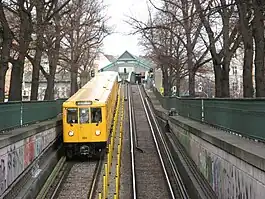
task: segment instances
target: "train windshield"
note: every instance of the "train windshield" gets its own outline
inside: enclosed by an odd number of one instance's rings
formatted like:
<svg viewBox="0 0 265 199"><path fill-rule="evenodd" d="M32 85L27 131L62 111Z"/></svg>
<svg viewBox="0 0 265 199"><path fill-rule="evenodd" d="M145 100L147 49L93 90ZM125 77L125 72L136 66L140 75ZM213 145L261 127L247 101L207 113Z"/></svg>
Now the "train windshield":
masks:
<svg viewBox="0 0 265 199"><path fill-rule="evenodd" d="M79 110L79 114L80 122L81 124L88 123L89 123L89 108L80 108Z"/></svg>
<svg viewBox="0 0 265 199"><path fill-rule="evenodd" d="M91 117L92 123L98 123L102 122L102 115L101 108L91 108Z"/></svg>
<svg viewBox="0 0 265 199"><path fill-rule="evenodd" d="M78 123L78 112L77 108L68 108L67 111L67 123L71 123L69 124L74 123Z"/></svg>

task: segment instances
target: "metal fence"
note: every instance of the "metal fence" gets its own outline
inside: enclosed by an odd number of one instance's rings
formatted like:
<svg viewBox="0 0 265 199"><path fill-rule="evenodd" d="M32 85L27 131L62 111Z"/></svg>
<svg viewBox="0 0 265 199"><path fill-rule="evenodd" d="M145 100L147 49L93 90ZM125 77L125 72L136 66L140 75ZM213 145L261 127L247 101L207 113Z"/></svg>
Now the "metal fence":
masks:
<svg viewBox="0 0 265 199"><path fill-rule="evenodd" d="M61 113L62 111L62 103L67 99L57 99L59 100L43 101L30 101L14 102L0 103L0 131L2 131L22 126L28 124L35 123L39 121L43 121L57 117L57 115Z"/></svg>
<svg viewBox="0 0 265 199"><path fill-rule="evenodd" d="M241 134L245 136L258 139L265 140L265 99L230 99L206 98L200 99L188 98L186 99L174 97L162 97L158 91L154 89L154 93L161 104L165 109L175 108L177 114L186 117L215 126L220 127L229 131Z"/></svg>

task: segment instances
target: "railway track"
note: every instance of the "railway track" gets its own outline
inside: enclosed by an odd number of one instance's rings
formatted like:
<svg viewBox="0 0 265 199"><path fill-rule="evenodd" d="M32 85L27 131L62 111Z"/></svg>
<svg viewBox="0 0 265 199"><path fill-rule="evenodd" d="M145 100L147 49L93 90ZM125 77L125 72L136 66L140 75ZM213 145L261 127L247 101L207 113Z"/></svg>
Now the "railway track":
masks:
<svg viewBox="0 0 265 199"><path fill-rule="evenodd" d="M194 162L192 161L179 141L176 135L170 128L171 127L167 127L167 122L158 116L154 114L154 108L148 97L145 97L146 104L153 122L152 121L153 126L157 129L159 135L167 151L166 153L170 156L171 163L170 164L174 171L174 167L180 171L179 174L183 181L187 185L187 191L189 194L190 198L207 199L213 199L217 198L217 197L211 186L207 181Z"/></svg>
<svg viewBox="0 0 265 199"><path fill-rule="evenodd" d="M76 162L66 162L64 157L62 157L56 166L54 170L48 179L46 183L38 195L37 199L45 199L49 198L52 199L56 198L61 199L83 198L87 198L91 199L95 197L95 192L97 187L97 183L103 163L103 158L104 160L103 154L99 161L88 160Z"/></svg>
<svg viewBox="0 0 265 199"><path fill-rule="evenodd" d="M164 136L172 153L173 158L178 165L178 169L179 167L181 171L182 169L181 175L184 182L185 180L185 184L187 184L194 185L188 187L188 191L191 198L213 199L218 198L213 190L203 175L199 170L196 165L188 156L185 151L174 132L170 129L170 128L166 130L168 131ZM165 127L166 123L166 121L159 117L153 115L153 117L157 117L158 121L155 125L160 125ZM186 175L186 173L189 173L189 176Z"/></svg>
<svg viewBox="0 0 265 199"><path fill-rule="evenodd" d="M189 198L184 185L177 171L169 173L166 167L167 161L165 159L173 161L169 154L166 153L165 144L160 139L158 135L158 129L154 128L152 123L152 119L140 87L138 86L129 86L128 90L130 134L131 156L132 184L132 195L134 199L139 198ZM170 178L172 174L175 181L173 182ZM173 183L177 181L177 186ZM172 164L171 168L175 168Z"/></svg>

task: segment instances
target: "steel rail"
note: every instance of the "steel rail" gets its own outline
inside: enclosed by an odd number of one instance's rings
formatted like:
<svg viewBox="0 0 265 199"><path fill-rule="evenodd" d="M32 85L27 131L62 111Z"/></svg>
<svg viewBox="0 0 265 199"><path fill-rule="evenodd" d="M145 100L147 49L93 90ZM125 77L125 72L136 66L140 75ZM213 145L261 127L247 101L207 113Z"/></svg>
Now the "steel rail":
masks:
<svg viewBox="0 0 265 199"><path fill-rule="evenodd" d="M104 161L104 157L105 151L103 151L101 155L100 159L97 164L93 177L93 181L92 181L88 195L88 199L92 199L93 198L97 187L96 188L97 182L101 173L101 171Z"/></svg>
<svg viewBox="0 0 265 199"><path fill-rule="evenodd" d="M163 136L162 135L161 131L158 124L151 107L149 102L146 96L145 99L145 100L153 120L158 133L161 140L165 149L165 151L167 155L172 169L176 180L177 180L178 185L180 189L182 198L189 198L189 196L187 192L184 184L180 176L179 172L171 154L169 149Z"/></svg>
<svg viewBox="0 0 265 199"><path fill-rule="evenodd" d="M129 117L130 135L130 146L131 162L132 180L132 186L133 190L132 191L133 199L136 199L137 197L136 180L135 163L134 150L135 146L134 145L133 127L132 110L131 103L132 105L131 98L131 90L128 89L128 95Z"/></svg>
<svg viewBox="0 0 265 199"><path fill-rule="evenodd" d="M201 198L217 198L217 197L211 186L206 186L209 184L208 183L204 176L200 172L197 168L196 164L191 160L190 159L186 153L178 140L178 139L174 132L170 129L169 130L170 134L167 135L168 138L170 143L174 150L174 151L178 151L179 155L180 153L179 158L184 159L179 161L185 161L186 166L191 173L193 175L191 175L198 184L201 189L199 190L197 189L199 194L201 195ZM166 120L159 116L155 115L156 118L164 123L166 123Z"/></svg>
<svg viewBox="0 0 265 199"><path fill-rule="evenodd" d="M145 101L144 99L140 88L137 84L139 92L141 99L145 112L147 118L151 131L155 144L156 148L163 171L165 175L165 176L172 199L175 199L176 197L171 184L168 173L166 169L165 165L160 148L158 142L158 141L155 134L154 128L153 128L151 120L146 106ZM162 142L165 148L166 148L166 146L164 142ZM179 180L178 183L179 185ZM177 179L179 179L178 177ZM169 159L170 161L170 158ZM175 176L175 173L174 174ZM183 198L183 195L182 196Z"/></svg>
<svg viewBox="0 0 265 199"><path fill-rule="evenodd" d="M62 176L61 176L59 181L56 186L54 191L53 192L51 196L51 199L54 199L59 189L66 174L66 167L65 170L63 172Z"/></svg>
<svg viewBox="0 0 265 199"><path fill-rule="evenodd" d="M63 156L58 162L53 170L46 181L42 188L38 194L36 198L39 199L46 198L47 195L49 190L51 189L53 183L59 175L61 170L65 167L66 160L67 159ZM60 179L60 181L62 177L61 175ZM54 190L53 193L52 195L54 195ZM56 186L55 190L57 188ZM64 173L63 174L64 176Z"/></svg>
<svg viewBox="0 0 265 199"><path fill-rule="evenodd" d="M74 163L68 163L65 161L65 157L62 157L60 161L58 164L57 169L54 170L51 175L54 175L52 177L50 176L47 182L46 183L45 188L42 189L37 198L46 198L47 196L48 191L52 188L53 182L54 184L55 179L59 177L59 181L57 182L55 187L52 192L50 198L51 199L57 198L58 193L60 188L62 185L66 175L68 174ZM93 198L93 197L95 193L98 177L99 177L104 160L104 153L102 153L102 154L99 161L98 161L93 175L93 179L90 185L90 188L87 195L89 199Z"/></svg>

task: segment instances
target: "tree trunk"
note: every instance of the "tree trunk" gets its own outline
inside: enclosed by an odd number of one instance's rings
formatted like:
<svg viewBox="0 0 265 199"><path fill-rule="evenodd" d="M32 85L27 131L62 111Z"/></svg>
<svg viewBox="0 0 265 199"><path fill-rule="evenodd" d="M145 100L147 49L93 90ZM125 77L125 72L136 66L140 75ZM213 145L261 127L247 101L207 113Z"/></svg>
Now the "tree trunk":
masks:
<svg viewBox="0 0 265 199"><path fill-rule="evenodd" d="M181 83L180 75L181 74L177 73L176 82L176 96L180 96L180 81Z"/></svg>
<svg viewBox="0 0 265 199"><path fill-rule="evenodd" d="M195 97L195 73L193 69L193 67L189 69L189 96L191 97Z"/></svg>
<svg viewBox="0 0 265 199"><path fill-rule="evenodd" d="M77 92L78 88L77 79L77 66L74 64L72 64L71 69L71 95L72 95Z"/></svg>
<svg viewBox="0 0 265 199"><path fill-rule="evenodd" d="M13 61L12 65L11 78L9 94L9 101L21 101L22 99L22 87L23 75L24 65L24 61L16 60L17 61Z"/></svg>
<svg viewBox="0 0 265 199"><path fill-rule="evenodd" d="M49 63L49 75L47 74L44 75L47 80L47 86L44 99L47 100L53 100L54 98L55 73L56 73L59 56L60 44L61 38L60 31L61 33L60 22L60 18L58 13L57 12L54 16L55 26L55 34L54 49L53 46L53 38L49 38L48 43L48 52L47 52Z"/></svg>
<svg viewBox="0 0 265 199"><path fill-rule="evenodd" d="M256 97L265 97L265 90L264 71L264 31L263 16L259 6L260 6L256 1L254 4L254 16L255 14L253 21L253 34L255 42L255 73L256 93Z"/></svg>
<svg viewBox="0 0 265 199"><path fill-rule="evenodd" d="M5 98L5 81L6 73L8 69L9 58L12 41L13 36L7 21L3 10L3 6L1 2L0 5L0 18L2 29L2 35L1 35L3 40L2 44L0 64L0 102L3 102Z"/></svg>
<svg viewBox="0 0 265 199"><path fill-rule="evenodd" d="M243 96L246 97L252 98L253 96L253 81L252 77L253 65L253 46L252 37L250 37L248 41L244 42L244 57L243 74Z"/></svg>
<svg viewBox="0 0 265 199"><path fill-rule="evenodd" d="M41 60L43 49L43 39L44 31L43 16L44 6L42 2L43 1L36 1L36 8L37 24L37 28L36 32L37 36L36 45L36 49L34 57L33 70L32 74L31 93L31 100L37 100L38 96L39 81L39 77Z"/></svg>
<svg viewBox="0 0 265 199"><path fill-rule="evenodd" d="M164 91L164 96L169 96L170 94L170 88L168 76L167 67L166 70L162 70L163 74L162 80Z"/></svg>
<svg viewBox="0 0 265 199"><path fill-rule="evenodd" d="M229 69L230 61L228 62L225 64L224 64L222 69L221 70L221 76L222 82L221 80L222 87L221 85L222 92L220 97L225 97L229 98L230 96L229 78Z"/></svg>
<svg viewBox="0 0 265 199"><path fill-rule="evenodd" d="M31 89L31 93L30 100L38 100L38 96L39 80L40 67L41 61L42 51L40 49L36 49L36 53L34 59L34 63L31 65L33 65L32 78Z"/></svg>
<svg viewBox="0 0 265 199"><path fill-rule="evenodd" d="M45 73L44 75L47 81L47 87L46 87L44 99L47 100L53 100L54 98L54 91L55 79L55 75L57 67L57 63L58 63L60 40L56 40L55 43L55 49L49 49L48 51L49 69L49 74Z"/></svg>
<svg viewBox="0 0 265 199"><path fill-rule="evenodd" d="M7 62L6 64L2 64L2 66L0 68L0 102L3 102L5 98L5 78L8 67L7 66Z"/></svg>
<svg viewBox="0 0 265 199"><path fill-rule="evenodd" d="M214 64L214 68L215 80L215 97L220 97L218 98L222 97L222 73L220 65L216 64Z"/></svg>
<svg viewBox="0 0 265 199"><path fill-rule="evenodd" d="M44 101L45 100L53 100L54 98L54 75L49 75L49 77L47 79L47 87L45 91Z"/></svg>
<svg viewBox="0 0 265 199"><path fill-rule="evenodd" d="M19 45L18 52L18 59L16 60L11 60L13 66L12 68L11 77L11 81L9 99L11 101L18 101L22 100L22 85L24 69L25 58L26 56L30 41L31 41L31 35L33 30L32 23L32 19L30 14L30 10L25 11L25 6L23 1L18 1L19 8L18 8L20 20L19 41L18 40Z"/></svg>
<svg viewBox="0 0 265 199"><path fill-rule="evenodd" d="M224 52L223 61L221 69L222 73L221 75L222 83L222 90L221 97L228 97L230 96L229 79L229 70L231 58L229 56L230 52L229 47L230 49L229 38L229 13L228 9L223 9L222 13L223 31L223 48ZM226 2L223 0L221 0L221 6L226 6Z"/></svg>
<svg viewBox="0 0 265 199"><path fill-rule="evenodd" d="M184 20L184 27L187 43L186 44L187 56L187 60L189 75L189 96L191 97L195 97L195 76L193 58L193 51L191 33L191 28L189 12L190 7L189 3L185 0L183 0L181 1L182 9L182 13Z"/></svg>
<svg viewBox="0 0 265 199"><path fill-rule="evenodd" d="M164 92L164 96L170 96L170 92L171 94L168 82L164 77L163 79L163 84Z"/></svg>
<svg viewBox="0 0 265 199"><path fill-rule="evenodd" d="M253 43L252 32L252 28L249 24L252 10L251 5L245 0L236 0L236 2L239 12L240 27L244 46L244 54L243 75L243 96L246 97L253 97L253 82L252 78L253 62Z"/></svg>

